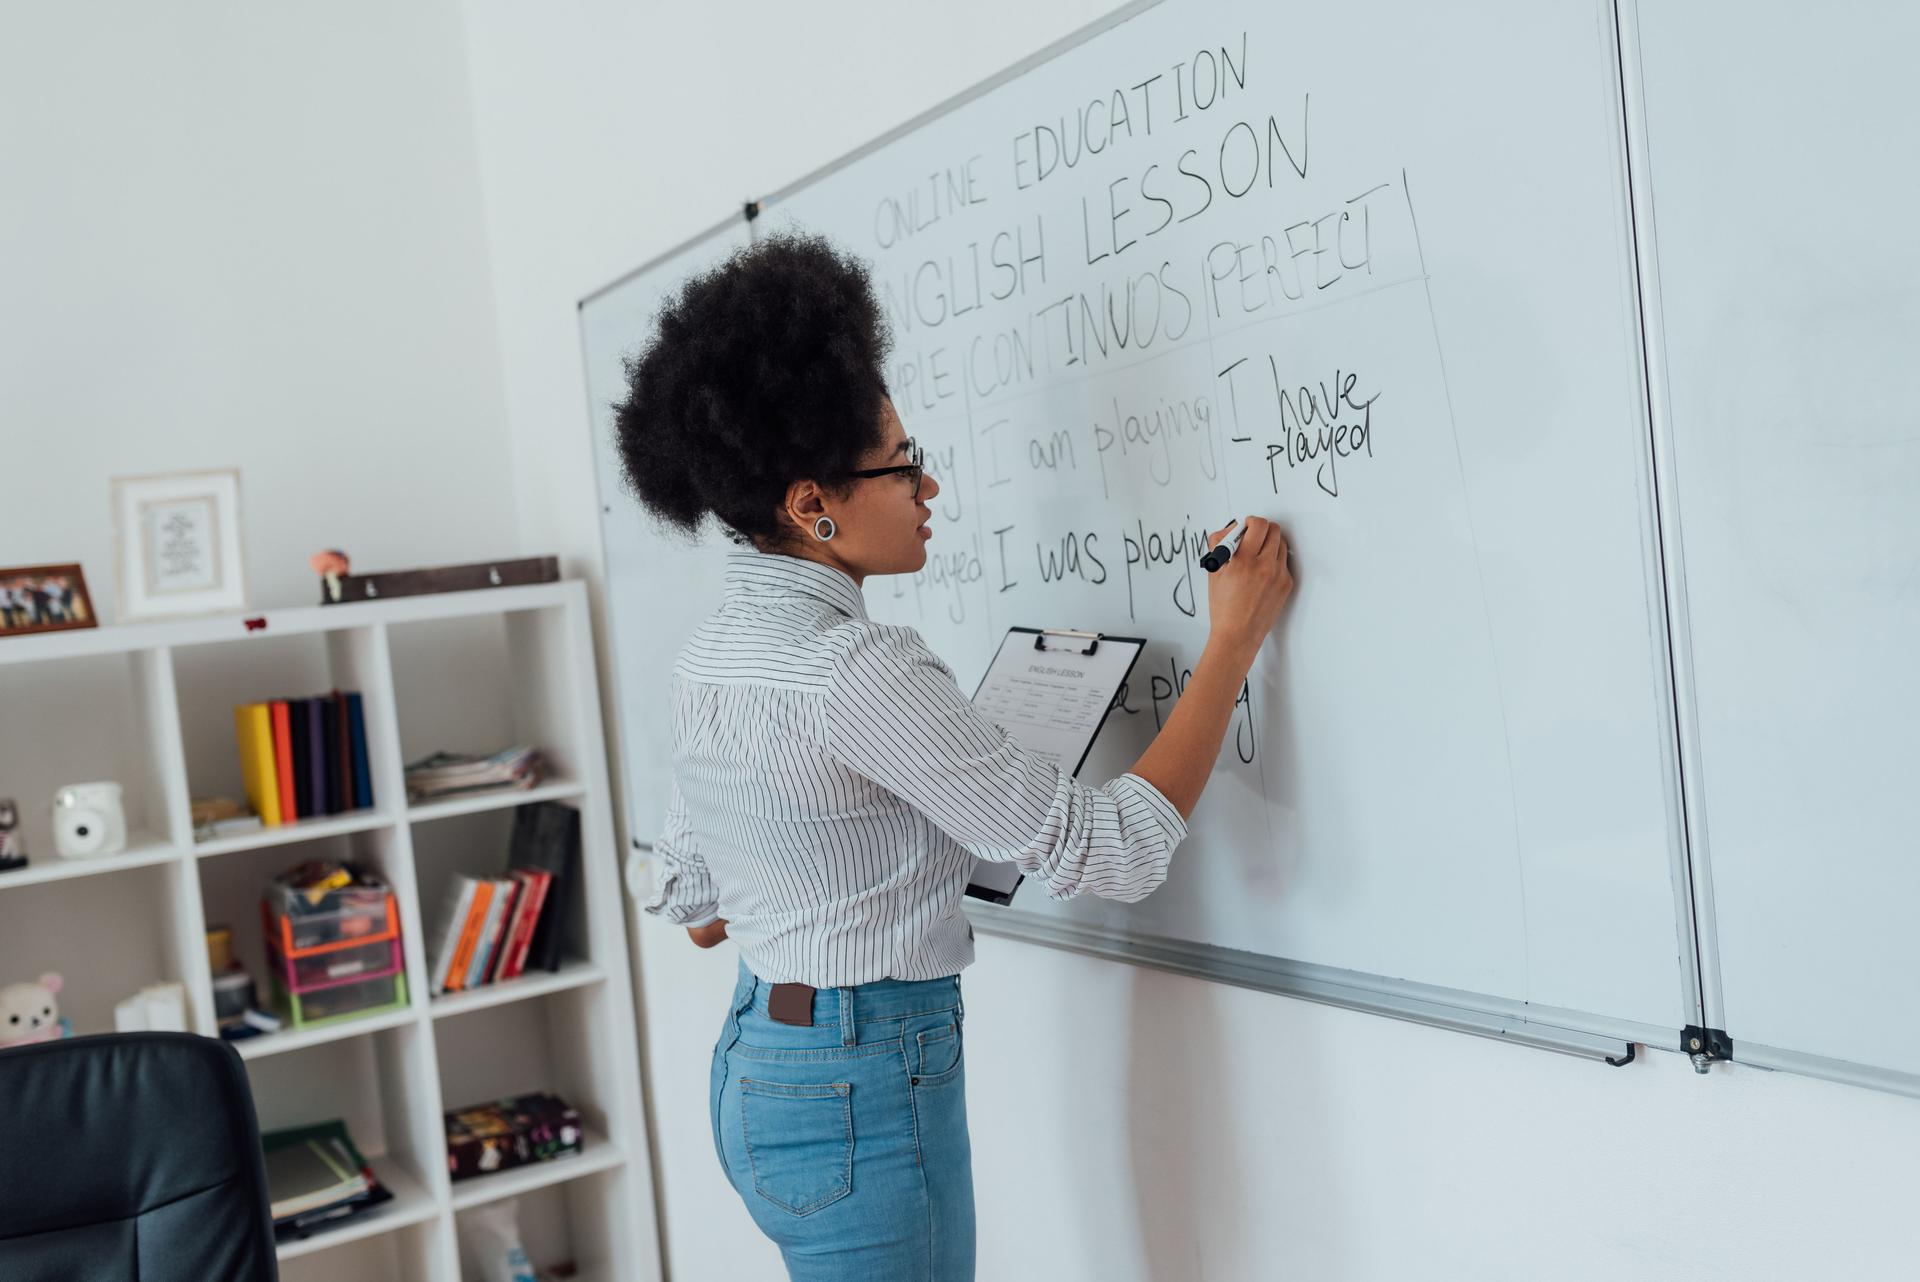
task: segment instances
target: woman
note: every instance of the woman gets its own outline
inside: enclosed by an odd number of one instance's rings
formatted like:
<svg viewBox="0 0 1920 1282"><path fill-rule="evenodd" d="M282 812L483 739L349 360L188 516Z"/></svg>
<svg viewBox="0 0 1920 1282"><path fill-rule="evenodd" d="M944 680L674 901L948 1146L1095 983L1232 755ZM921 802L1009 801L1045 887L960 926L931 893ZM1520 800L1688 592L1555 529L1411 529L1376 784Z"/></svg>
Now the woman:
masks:
<svg viewBox="0 0 1920 1282"><path fill-rule="evenodd" d="M703 948L730 936L740 948L739 981L712 1059L710 1107L722 1168L796 1279L950 1282L973 1278L974 1216L964 1090L959 972L973 959L972 934L961 908L972 856L1016 863L1058 897L1087 893L1133 902L1158 887L1213 766L1245 675L1292 589L1281 531L1255 517L1236 556L1209 582L1210 639L1174 712L1130 773L1095 789L1024 752L977 712L915 630L869 620L860 589L867 575L913 573L925 564L932 500L940 492L889 400L882 375L888 340L865 270L822 240L791 236L762 241L688 284L661 309L654 338L631 364L616 427L627 480L646 509L690 533L712 515L744 549L728 558L723 605L683 649L673 673L674 783L649 910L683 925Z"/></svg>

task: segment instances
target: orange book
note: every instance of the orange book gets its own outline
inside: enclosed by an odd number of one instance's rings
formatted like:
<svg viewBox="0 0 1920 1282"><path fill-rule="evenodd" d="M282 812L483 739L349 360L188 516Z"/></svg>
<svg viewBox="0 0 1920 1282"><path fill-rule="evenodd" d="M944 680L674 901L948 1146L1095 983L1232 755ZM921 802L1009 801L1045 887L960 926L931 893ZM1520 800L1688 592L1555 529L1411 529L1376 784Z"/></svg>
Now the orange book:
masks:
<svg viewBox="0 0 1920 1282"><path fill-rule="evenodd" d="M465 986L465 978L482 930L487 920L494 889L491 880L481 879L478 884L446 982L446 991L457 991Z"/></svg>
<svg viewBox="0 0 1920 1282"><path fill-rule="evenodd" d="M293 771L294 756L292 748L290 720L286 700L277 700L270 703L278 790L283 821L290 821L302 817L297 810Z"/></svg>

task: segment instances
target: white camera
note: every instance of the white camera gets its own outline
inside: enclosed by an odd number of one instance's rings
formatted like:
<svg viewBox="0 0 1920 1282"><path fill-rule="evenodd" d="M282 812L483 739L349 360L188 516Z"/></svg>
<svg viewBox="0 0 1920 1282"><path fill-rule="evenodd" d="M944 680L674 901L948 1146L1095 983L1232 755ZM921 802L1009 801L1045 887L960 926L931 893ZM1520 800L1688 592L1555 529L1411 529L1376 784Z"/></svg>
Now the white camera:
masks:
<svg viewBox="0 0 1920 1282"><path fill-rule="evenodd" d="M55 795L53 805L53 832L56 849L62 857L98 857L120 853L126 847L126 824L120 783L94 782L63 787Z"/></svg>

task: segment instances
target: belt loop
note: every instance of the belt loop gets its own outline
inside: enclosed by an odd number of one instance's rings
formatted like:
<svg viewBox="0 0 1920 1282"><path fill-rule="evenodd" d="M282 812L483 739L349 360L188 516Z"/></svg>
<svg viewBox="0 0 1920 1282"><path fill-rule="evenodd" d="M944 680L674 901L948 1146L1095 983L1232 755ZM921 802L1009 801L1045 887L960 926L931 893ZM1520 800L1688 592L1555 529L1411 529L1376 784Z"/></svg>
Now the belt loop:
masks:
<svg viewBox="0 0 1920 1282"><path fill-rule="evenodd" d="M956 1008L957 1022L964 1024L964 996L960 979L957 975L954 980L956 992Z"/></svg>
<svg viewBox="0 0 1920 1282"><path fill-rule="evenodd" d="M839 996L840 1024L843 1046L851 1047L857 1044L854 1011L854 987L842 987L837 990Z"/></svg>

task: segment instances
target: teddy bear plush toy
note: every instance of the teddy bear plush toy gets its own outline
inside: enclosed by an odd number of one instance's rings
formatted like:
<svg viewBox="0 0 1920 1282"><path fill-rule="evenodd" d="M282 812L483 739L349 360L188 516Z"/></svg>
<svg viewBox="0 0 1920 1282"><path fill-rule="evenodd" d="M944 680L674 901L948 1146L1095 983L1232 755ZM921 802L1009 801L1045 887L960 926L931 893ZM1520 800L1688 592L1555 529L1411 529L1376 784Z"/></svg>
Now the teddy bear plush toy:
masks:
<svg viewBox="0 0 1920 1282"><path fill-rule="evenodd" d="M60 1017L57 996L63 984L62 977L56 973L43 974L37 981L21 982L0 986L0 1048L55 1040L72 1035L71 1022Z"/></svg>

